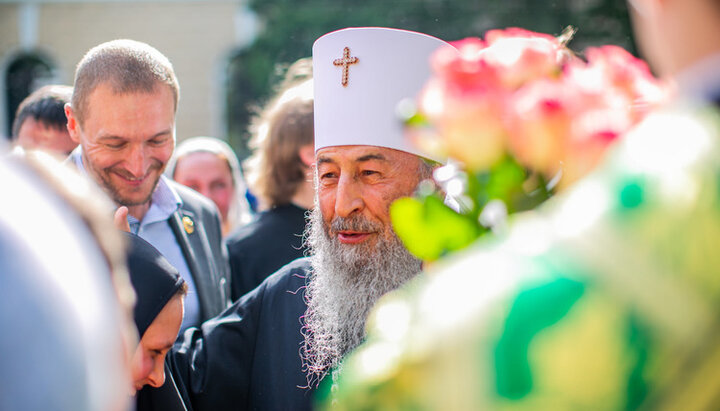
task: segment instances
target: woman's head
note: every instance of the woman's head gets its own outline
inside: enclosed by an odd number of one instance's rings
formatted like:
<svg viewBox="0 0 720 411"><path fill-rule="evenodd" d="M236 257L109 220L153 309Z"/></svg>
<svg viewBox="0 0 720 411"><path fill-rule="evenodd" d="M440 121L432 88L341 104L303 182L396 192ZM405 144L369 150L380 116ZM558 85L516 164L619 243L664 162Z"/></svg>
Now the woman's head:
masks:
<svg viewBox="0 0 720 411"><path fill-rule="evenodd" d="M131 371L134 387L136 391L147 385L158 388L163 385L165 379L164 366L164 360L167 353L175 341L183 319L183 294L177 294L166 304L144 333L131 360Z"/></svg>
<svg viewBox="0 0 720 411"><path fill-rule="evenodd" d="M167 168L169 176L176 181L197 191L212 200L218 208L223 222L223 233L227 234L239 225L249 222L250 218L250 209L245 196L246 188L239 163L232 149L223 141L209 137L195 137L183 141L177 148L174 156Z"/></svg>
<svg viewBox="0 0 720 411"><path fill-rule="evenodd" d="M134 389L139 390L145 385L160 387L164 382L164 358L176 339L183 319L183 302L187 289L187 285L174 267L151 245L139 237L131 234L125 234L129 242L129 247L127 263L131 281L137 297L133 314L135 323L141 340L132 357L130 366Z"/></svg>

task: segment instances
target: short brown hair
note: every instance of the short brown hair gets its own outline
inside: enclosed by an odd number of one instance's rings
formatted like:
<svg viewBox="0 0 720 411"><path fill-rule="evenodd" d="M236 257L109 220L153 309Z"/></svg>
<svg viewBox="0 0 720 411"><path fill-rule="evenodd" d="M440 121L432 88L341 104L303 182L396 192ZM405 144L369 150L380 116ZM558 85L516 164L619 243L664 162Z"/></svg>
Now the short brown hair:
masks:
<svg viewBox="0 0 720 411"><path fill-rule="evenodd" d="M247 163L248 173L248 183L252 191L261 198L264 207L269 208L290 203L299 186L307 177L307 167L300 158L299 151L301 147L314 142L314 118L312 80L307 81L290 88L276 97L258 117L254 119L251 128L253 136L250 145L254 151Z"/></svg>
<svg viewBox="0 0 720 411"><path fill-rule="evenodd" d="M169 86L173 92L175 111L179 97L179 86L171 63L162 53L145 43L124 39L103 43L89 50L78 64L76 71L72 105L76 117L81 124L87 112L87 99L99 84L109 84L115 93L122 94L136 92L153 92L159 83Z"/></svg>
<svg viewBox="0 0 720 411"><path fill-rule="evenodd" d="M65 104L70 102L73 90L72 87L63 85L49 85L40 88L32 93L21 102L17 109L12 128L12 136L17 139L21 127L25 120L30 117L48 127L62 131L66 129L67 120L64 109Z"/></svg>

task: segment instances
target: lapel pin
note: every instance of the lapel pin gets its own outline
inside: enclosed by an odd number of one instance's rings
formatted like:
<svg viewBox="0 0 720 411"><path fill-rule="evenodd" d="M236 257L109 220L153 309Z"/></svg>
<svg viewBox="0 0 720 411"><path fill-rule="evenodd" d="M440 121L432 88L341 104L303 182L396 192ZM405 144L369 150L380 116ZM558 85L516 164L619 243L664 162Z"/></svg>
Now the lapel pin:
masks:
<svg viewBox="0 0 720 411"><path fill-rule="evenodd" d="M185 215L182 219L183 226L187 234L191 234L195 231L194 224L193 220L189 217Z"/></svg>

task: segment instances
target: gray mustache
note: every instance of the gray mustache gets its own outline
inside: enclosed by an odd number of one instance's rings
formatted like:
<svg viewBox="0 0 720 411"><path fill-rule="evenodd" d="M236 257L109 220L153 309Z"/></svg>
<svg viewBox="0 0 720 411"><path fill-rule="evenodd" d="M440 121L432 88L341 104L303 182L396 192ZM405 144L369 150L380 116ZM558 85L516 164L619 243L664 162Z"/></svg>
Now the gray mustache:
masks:
<svg viewBox="0 0 720 411"><path fill-rule="evenodd" d="M384 228L381 223L373 222L369 221L361 216L357 215L348 218L338 217L334 218L331 223L331 231L336 232L348 230L349 231L361 231L365 232L376 231L380 231Z"/></svg>

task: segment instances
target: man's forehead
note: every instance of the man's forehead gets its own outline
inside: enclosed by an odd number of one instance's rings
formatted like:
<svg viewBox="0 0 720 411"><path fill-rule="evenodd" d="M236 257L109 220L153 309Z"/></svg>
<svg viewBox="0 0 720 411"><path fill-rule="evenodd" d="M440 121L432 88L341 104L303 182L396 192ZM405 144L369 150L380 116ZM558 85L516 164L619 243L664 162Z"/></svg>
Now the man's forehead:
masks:
<svg viewBox="0 0 720 411"><path fill-rule="evenodd" d="M106 82L99 85L93 89L88 98L82 121L82 126L86 126L91 121L99 122L100 130L97 135L102 136L125 137L129 130L141 128L143 138L149 139L161 134L174 133L175 121L176 116L172 92L168 87L156 87L151 91L140 90L120 91L115 90L111 84ZM132 118L139 121L127 122L116 122L108 124L108 119L123 117ZM153 130L145 129L150 125L154 125ZM98 114L102 120L97 120Z"/></svg>
<svg viewBox="0 0 720 411"><path fill-rule="evenodd" d="M415 157L414 155L390 148L368 145L345 145L341 146L332 146L319 149L316 153L316 160L318 164L339 161L366 161L373 160L388 161L399 156L406 156Z"/></svg>
<svg viewBox="0 0 720 411"><path fill-rule="evenodd" d="M173 90L167 85L160 82L153 83L151 88L146 88L139 87L135 88L128 88L117 84L112 79L100 82L91 89L88 94L88 100L102 96L101 98L120 98L130 96L148 96L157 99L164 99L173 103L175 99L173 94Z"/></svg>

